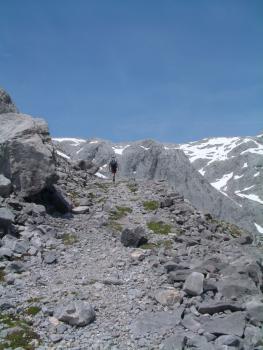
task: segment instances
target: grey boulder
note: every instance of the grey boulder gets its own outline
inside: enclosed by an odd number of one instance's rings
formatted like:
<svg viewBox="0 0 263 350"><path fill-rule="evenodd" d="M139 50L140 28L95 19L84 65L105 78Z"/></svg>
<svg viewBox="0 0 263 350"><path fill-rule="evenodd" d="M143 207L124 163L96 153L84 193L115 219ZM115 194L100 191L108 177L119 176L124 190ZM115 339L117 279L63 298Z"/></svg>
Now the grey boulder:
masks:
<svg viewBox="0 0 263 350"><path fill-rule="evenodd" d="M11 210L10 210L7 208L0 208L0 237L9 233L11 229L11 226L15 219L15 217Z"/></svg>
<svg viewBox="0 0 263 350"><path fill-rule="evenodd" d="M11 181L4 176L5 175L0 174L0 196L5 197L9 196L12 190L12 186Z"/></svg>
<svg viewBox="0 0 263 350"><path fill-rule="evenodd" d="M236 312L234 313L229 315L225 317L221 317L215 318L211 320L206 321L202 326L202 327L206 332L211 333L217 335L235 335L241 337L243 336L244 331L246 323L246 313L244 312Z"/></svg>
<svg viewBox="0 0 263 350"><path fill-rule="evenodd" d="M79 301L74 301L64 305L58 306L58 308L56 309L54 314L57 319L68 324L72 326L85 326L89 324L95 320L95 312L92 306L89 304L85 302Z"/></svg>
<svg viewBox="0 0 263 350"><path fill-rule="evenodd" d="M201 295L203 292L204 275L202 273L196 272L192 272L187 278L184 285L183 289L188 295L193 296Z"/></svg>
<svg viewBox="0 0 263 350"><path fill-rule="evenodd" d="M145 231L142 227L139 226L134 229L131 229L127 228L122 231L121 237L121 241L124 246L129 247L138 247L143 244L147 243L148 239L147 239Z"/></svg>
<svg viewBox="0 0 263 350"><path fill-rule="evenodd" d="M0 114L0 121L1 125L0 132L0 172L11 181L14 191L21 194L21 196L26 197L39 193L41 190L55 182L56 178L55 171L55 161L53 149L50 139L47 125L45 121L41 119L34 119L28 115L13 113L7 113L5 114Z"/></svg>

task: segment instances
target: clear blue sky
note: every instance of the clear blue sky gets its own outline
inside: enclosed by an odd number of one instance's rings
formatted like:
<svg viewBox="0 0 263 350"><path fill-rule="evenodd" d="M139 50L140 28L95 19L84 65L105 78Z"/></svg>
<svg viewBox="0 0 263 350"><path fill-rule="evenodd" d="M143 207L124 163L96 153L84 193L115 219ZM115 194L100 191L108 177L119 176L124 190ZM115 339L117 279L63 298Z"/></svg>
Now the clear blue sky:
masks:
<svg viewBox="0 0 263 350"><path fill-rule="evenodd" d="M0 22L0 85L9 91L21 112L45 118L48 122L53 136L92 137L106 138L116 141L152 138L162 141L183 142L214 136L254 135L263 130L263 0L257 0L22 0L7 0L1 2Z"/></svg>

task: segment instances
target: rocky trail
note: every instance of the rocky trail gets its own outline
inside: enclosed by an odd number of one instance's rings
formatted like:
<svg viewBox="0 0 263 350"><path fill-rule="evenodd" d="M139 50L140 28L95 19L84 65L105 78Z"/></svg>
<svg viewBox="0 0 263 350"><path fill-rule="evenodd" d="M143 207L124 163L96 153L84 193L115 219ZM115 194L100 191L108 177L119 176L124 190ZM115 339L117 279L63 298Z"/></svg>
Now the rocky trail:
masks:
<svg viewBox="0 0 263 350"><path fill-rule="evenodd" d="M165 150L154 144L152 150L162 164L166 164L173 174L173 185L167 181L161 181L162 166L158 178L143 176L145 168L154 173L155 164L147 146L140 160L140 178L127 181L134 172L133 164L128 162L129 158L136 159L137 145L126 160L129 166L126 170L128 176L119 177L116 185L107 180L95 176L100 168L100 162L81 159L75 163L53 146L45 121L18 113L9 95L0 88L0 350L60 350L138 350L185 350L189 349L210 350L263 350L263 254L262 244L250 233L233 224L222 221L203 211L205 207L196 205L200 211L184 198L180 189L195 189L195 202L202 201L200 194L210 190L210 186L204 187L200 175L196 184L190 163L182 153L174 152L174 158L166 157ZM217 212L233 210L230 216L238 214L235 207L226 205L215 196L208 196ZM110 157L102 150L102 164ZM180 167L169 160L182 160Z"/></svg>
<svg viewBox="0 0 263 350"><path fill-rule="evenodd" d="M29 224L20 227L19 239L7 235L2 239L3 249L9 248L13 257L0 263L5 272L0 288L1 298L2 345L2 349L14 348L25 349L180 349L262 349L262 335L261 326L263 310L262 297L262 255L260 250L253 246L251 236L228 224L214 220L211 216L198 212L181 196L167 188L164 182L132 182L120 181L115 185L107 181L91 177L84 181L85 175L82 171L61 175L60 185L75 204L75 214L49 215L40 210L42 206L34 204L34 211L27 217ZM12 335L19 331L22 322L26 322L28 342L13 346Z"/></svg>

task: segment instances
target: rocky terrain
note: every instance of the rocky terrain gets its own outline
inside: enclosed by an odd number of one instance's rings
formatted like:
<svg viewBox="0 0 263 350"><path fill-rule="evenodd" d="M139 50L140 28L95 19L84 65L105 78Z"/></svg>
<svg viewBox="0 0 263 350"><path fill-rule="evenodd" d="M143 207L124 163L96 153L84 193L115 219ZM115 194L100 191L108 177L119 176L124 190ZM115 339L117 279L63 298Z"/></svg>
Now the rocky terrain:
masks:
<svg viewBox="0 0 263 350"><path fill-rule="evenodd" d="M251 138L228 138L209 139L184 145L168 144L162 144L155 141L149 140L118 144L103 140L95 139L89 140L66 138L56 138L52 140L58 149L59 154L73 161L80 159L84 159L95 162L100 168L97 175L108 178L108 162L111 156L115 154L120 165L120 175L125 179L145 179L166 180L170 187L175 189L187 199L199 210L211 213L218 218L232 222L260 236L263 232L263 218L262 211L263 199L262 173L263 159L263 149L262 136Z"/></svg>
<svg viewBox="0 0 263 350"><path fill-rule="evenodd" d="M105 179L99 168L89 160L72 162L61 150L53 151L45 122L12 112L0 115L1 124L0 141L1 150L0 167L0 238L0 349L26 349L30 350L65 349L79 350L89 349L104 350L143 349L184 350L188 349L213 350L263 350L262 324L263 320L263 269L262 246L255 241L253 235L230 223L217 219L210 214L197 211L187 199L168 183L159 179L118 178L115 186L109 179ZM31 148L32 158L23 156Z"/></svg>

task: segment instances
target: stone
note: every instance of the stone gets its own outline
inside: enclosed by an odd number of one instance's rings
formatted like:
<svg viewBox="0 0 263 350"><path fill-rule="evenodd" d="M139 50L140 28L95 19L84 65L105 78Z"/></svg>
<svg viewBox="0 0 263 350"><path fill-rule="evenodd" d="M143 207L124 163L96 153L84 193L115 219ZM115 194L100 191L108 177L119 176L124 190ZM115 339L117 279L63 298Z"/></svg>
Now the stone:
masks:
<svg viewBox="0 0 263 350"><path fill-rule="evenodd" d="M246 303L246 307L249 319L253 322L263 322L263 303L259 301L255 300L253 300Z"/></svg>
<svg viewBox="0 0 263 350"><path fill-rule="evenodd" d="M131 332L138 336L143 336L149 332L154 333L161 333L168 330L173 329L179 324L181 320L181 316L184 308L180 307L172 312L163 311L153 312L145 312L139 315L137 319L131 323Z"/></svg>
<svg viewBox="0 0 263 350"><path fill-rule="evenodd" d="M226 303L228 302L223 303L217 302L219 303L215 303L211 302L212 303L203 303L199 305L198 312L202 314L208 314L212 315L216 313L225 312L223 311L229 310L233 312L237 311L241 311L245 308L240 305L232 303Z"/></svg>
<svg viewBox="0 0 263 350"><path fill-rule="evenodd" d="M185 282L189 275L190 275L191 271L189 270L179 270L177 271L172 271L168 273L168 279L170 283L179 282Z"/></svg>
<svg viewBox="0 0 263 350"><path fill-rule="evenodd" d="M127 228L122 231L121 238L121 242L124 246L129 247L138 247L143 244L147 243L148 240L144 229L143 227L138 226L134 229L131 229Z"/></svg>
<svg viewBox="0 0 263 350"><path fill-rule="evenodd" d="M173 199L168 197L169 198L166 198L160 202L160 207L163 208L170 207L174 204L174 200Z"/></svg>
<svg viewBox="0 0 263 350"><path fill-rule="evenodd" d="M51 333L50 338L53 343L57 343L61 341L62 340L62 336L58 334L52 334Z"/></svg>
<svg viewBox="0 0 263 350"><path fill-rule="evenodd" d="M245 276L245 277L233 275L234 276L230 276L224 277L217 283L218 291L220 293L226 298L229 299L232 297L240 298L249 296L250 295L256 295L258 294L258 290L253 281L249 278Z"/></svg>
<svg viewBox="0 0 263 350"><path fill-rule="evenodd" d="M132 260L138 261L142 261L145 257L146 256L144 251L141 249L137 249L133 251L130 256L131 256Z"/></svg>
<svg viewBox="0 0 263 350"><path fill-rule="evenodd" d="M245 319L246 317L246 313L244 312L236 312L234 313L224 317L220 317L214 318L202 324L202 328L207 332L217 335L235 335L241 337L243 336L246 323Z"/></svg>
<svg viewBox="0 0 263 350"><path fill-rule="evenodd" d="M13 251L10 249L6 247L1 247L0 250L0 258L4 257L11 258L13 254Z"/></svg>
<svg viewBox="0 0 263 350"><path fill-rule="evenodd" d="M44 255L44 262L47 264L51 264L57 262L57 257L55 253L51 252L50 252Z"/></svg>
<svg viewBox="0 0 263 350"><path fill-rule="evenodd" d="M247 325L244 333L244 337L245 341L249 343L250 344L255 345L253 346L259 345L260 341L262 341L262 332L261 328L256 327L252 325Z"/></svg>
<svg viewBox="0 0 263 350"><path fill-rule="evenodd" d="M78 301L74 301L67 304L59 306L57 308L55 311L54 316L59 320L68 324L72 326L78 326L80 327L85 326L89 324L95 320L95 312L92 306L86 302Z"/></svg>
<svg viewBox="0 0 263 350"><path fill-rule="evenodd" d="M22 241L17 240L14 245L13 247L13 251L18 254L24 254L28 251L29 247L29 243L28 241L24 241L20 240Z"/></svg>
<svg viewBox="0 0 263 350"><path fill-rule="evenodd" d="M49 136L48 127L45 121L41 119L34 119L28 115L13 113L1 114L0 143L1 154L0 159L0 172L7 178L11 180L12 186L14 191L24 197L28 197L38 193L55 182L57 178L55 172L55 162L53 154L53 147Z"/></svg>
<svg viewBox="0 0 263 350"><path fill-rule="evenodd" d="M12 261L14 262L10 262L7 267L9 271L15 272L17 273L21 273L25 271L26 271L26 267L24 263L20 261Z"/></svg>
<svg viewBox="0 0 263 350"><path fill-rule="evenodd" d="M187 278L184 285L183 289L188 295L193 296L201 295L203 292L203 288L204 276L202 273L196 272L192 272Z"/></svg>
<svg viewBox="0 0 263 350"><path fill-rule="evenodd" d="M0 196L4 197L8 197L12 191L12 186L11 181L4 176L5 175L0 174Z"/></svg>
<svg viewBox="0 0 263 350"><path fill-rule="evenodd" d="M187 339L185 335L178 333L180 334L175 334L169 337L161 344L160 349L161 350L184 350L184 349L186 342Z"/></svg>
<svg viewBox="0 0 263 350"><path fill-rule="evenodd" d="M0 237L9 233L10 233L11 229L11 226L15 219L15 217L11 210L7 208L3 207L5 208L0 208Z"/></svg>
<svg viewBox="0 0 263 350"><path fill-rule="evenodd" d="M5 299L2 299L1 297L0 302L0 311L4 311L10 309L10 308L14 308L14 306L9 300Z"/></svg>
<svg viewBox="0 0 263 350"><path fill-rule="evenodd" d="M72 211L73 214L80 214L89 213L89 207L87 206L80 206L73 208Z"/></svg>
<svg viewBox="0 0 263 350"><path fill-rule="evenodd" d="M163 289L156 292L154 296L157 302L158 302L164 306L169 306L179 303L181 304L183 298L182 293L177 290L178 289L171 288L169 289Z"/></svg>
<svg viewBox="0 0 263 350"><path fill-rule="evenodd" d="M196 318L189 314L190 315L185 315L181 323L185 328L194 332L196 332L201 328L201 324L197 321L197 318Z"/></svg>
<svg viewBox="0 0 263 350"><path fill-rule="evenodd" d="M239 347L241 343L241 339L239 337L231 335L224 335L219 337L218 337L215 342L216 345L226 345L228 346Z"/></svg>

